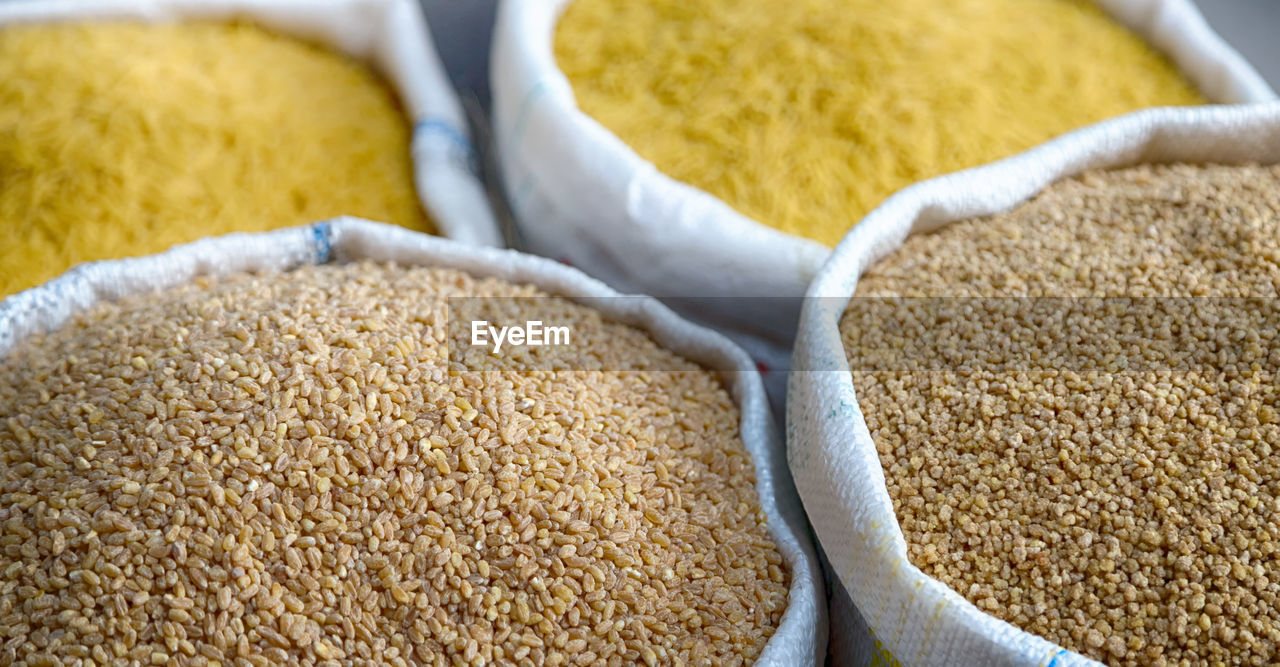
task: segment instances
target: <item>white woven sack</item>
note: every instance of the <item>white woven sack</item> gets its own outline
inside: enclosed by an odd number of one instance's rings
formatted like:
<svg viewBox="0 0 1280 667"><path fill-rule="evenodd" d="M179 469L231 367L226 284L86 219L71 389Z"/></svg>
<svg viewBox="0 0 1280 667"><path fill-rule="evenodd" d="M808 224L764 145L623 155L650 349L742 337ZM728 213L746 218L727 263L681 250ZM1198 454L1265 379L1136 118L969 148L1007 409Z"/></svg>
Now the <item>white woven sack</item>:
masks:
<svg viewBox="0 0 1280 667"><path fill-rule="evenodd" d="M414 128L411 148L418 197L443 236L471 244L502 246L502 238L483 188L476 176L475 156L462 109L440 63L422 12L414 0L16 0L0 2L0 27L10 24L58 21L131 20L167 23L186 19L221 20L245 19L281 34L322 44L374 67L393 87Z"/></svg>
<svg viewBox="0 0 1280 667"><path fill-rule="evenodd" d="M569 262L623 290L659 296L800 297L831 250L818 242L785 233L742 215L715 196L665 175L578 107L570 83L554 62L553 37L559 15L571 0L502 0L495 29L491 67L493 129L508 197L532 251ZM1211 101L1226 103L1272 100L1276 96L1254 69L1210 29L1191 0L1099 0L1099 4L1170 57ZM704 319L782 344L783 359L793 337L793 319L768 309L784 304L781 299L748 305L741 300L709 300Z"/></svg>
<svg viewBox="0 0 1280 667"><path fill-rule="evenodd" d="M1008 211L1059 179L1090 169L1168 162L1217 163L1280 163L1280 103L1142 111L1074 132L1030 151L990 165L930 180L904 190L876 209L845 237L813 282L806 298L794 353L795 367L789 379L787 438L790 468L831 570L869 627L858 628L857 614L833 615L833 647L839 645L839 662L858 663L874 652L887 652L905 665L1056 665L1096 663L988 615L941 582L927 576L908 561L906 543L895 516L876 449L859 408L837 325L862 273L899 247L910 233L929 231L954 221Z"/></svg>
<svg viewBox="0 0 1280 667"><path fill-rule="evenodd" d="M26 336L56 329L74 314L100 302L186 284L198 277L248 271L284 271L299 265L367 259L413 265L451 267L476 275L535 285L548 292L584 302L610 318L644 330L661 346L719 373L741 412L741 436L757 470L757 491L773 537L790 571L789 604L778 628L760 656L760 664L793 666L815 664L826 648L827 620L821 573L796 492L787 472L784 451L769 411L759 375L748 355L719 334L686 322L653 298L615 299L620 294L579 271L553 261L508 250L472 246L388 225L350 218L260 233L237 233L184 244L154 256L84 263L50 282L0 301L0 359Z"/></svg>

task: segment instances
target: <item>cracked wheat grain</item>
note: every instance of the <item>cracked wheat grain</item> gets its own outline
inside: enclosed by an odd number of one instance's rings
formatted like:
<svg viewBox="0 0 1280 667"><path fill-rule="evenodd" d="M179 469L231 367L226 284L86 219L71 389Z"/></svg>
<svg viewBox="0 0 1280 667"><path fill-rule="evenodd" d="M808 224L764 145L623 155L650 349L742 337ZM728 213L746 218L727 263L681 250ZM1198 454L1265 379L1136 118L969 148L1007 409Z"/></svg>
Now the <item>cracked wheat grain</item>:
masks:
<svg viewBox="0 0 1280 667"><path fill-rule="evenodd" d="M1064 646L1112 664L1270 664L1280 657L1280 464L1273 449L1280 440L1280 392L1275 371L1248 368L1095 372L1031 367L1022 372L994 372L983 369L911 372L856 371L853 384L880 457L911 561L989 613ZM1095 172L1057 183L1030 202L1004 215L953 223L935 233L910 237L899 251L869 271L856 287L858 296L1183 296L1276 297L1280 283L1280 168L1174 165ZM858 337L850 310L840 324L846 347L852 351Z"/></svg>
<svg viewBox="0 0 1280 667"><path fill-rule="evenodd" d="M0 365L0 661L32 664L121 662L190 665L295 663L741 664L755 658L779 622L787 600L787 574L755 494L753 465L738 436L738 410L712 374L661 349L640 333L565 301L565 314L585 337L611 344L592 349L603 371L449 372L443 362L446 296L534 296L537 290L445 270L366 264L301 268L293 273L225 278L96 307L53 334L31 338ZM623 361L666 371L613 372Z"/></svg>

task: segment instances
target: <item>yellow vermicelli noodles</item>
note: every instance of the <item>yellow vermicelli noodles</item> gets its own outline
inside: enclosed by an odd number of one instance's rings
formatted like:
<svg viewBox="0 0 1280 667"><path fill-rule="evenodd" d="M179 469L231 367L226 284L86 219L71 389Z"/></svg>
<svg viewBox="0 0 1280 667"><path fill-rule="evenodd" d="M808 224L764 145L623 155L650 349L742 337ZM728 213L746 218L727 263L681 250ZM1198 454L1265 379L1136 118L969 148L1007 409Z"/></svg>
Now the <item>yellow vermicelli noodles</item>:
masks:
<svg viewBox="0 0 1280 667"><path fill-rule="evenodd" d="M749 217L782 230L834 245L855 222L894 191L919 180L1005 157L1077 127L1143 107L1202 103L1202 98L1166 59L1090 2L1072 0L801 0L789 3L761 0L574 0L561 19L554 42L559 65L572 82L579 106L669 175L713 193Z"/></svg>
<svg viewBox="0 0 1280 667"><path fill-rule="evenodd" d="M0 297L36 285L83 261L151 253L205 236L233 231L259 231L350 214L433 232L415 193L410 149L411 128L390 89L369 69L336 53L244 24L107 22L13 26L0 29L0 238Z"/></svg>

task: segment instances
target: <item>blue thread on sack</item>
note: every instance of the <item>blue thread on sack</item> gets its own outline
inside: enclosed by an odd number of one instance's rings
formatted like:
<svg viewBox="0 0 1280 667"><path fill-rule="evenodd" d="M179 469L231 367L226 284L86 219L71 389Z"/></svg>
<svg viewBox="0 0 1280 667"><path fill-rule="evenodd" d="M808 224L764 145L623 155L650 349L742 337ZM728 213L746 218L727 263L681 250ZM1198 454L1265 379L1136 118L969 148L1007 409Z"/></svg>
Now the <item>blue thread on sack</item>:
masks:
<svg viewBox="0 0 1280 667"><path fill-rule="evenodd" d="M532 173L526 173L520 184L511 196L513 204L523 204L526 198L534 193L534 185Z"/></svg>
<svg viewBox="0 0 1280 667"><path fill-rule="evenodd" d="M312 234L317 256L317 264L325 264L330 262L332 257L332 229L330 221L323 221L312 224Z"/></svg>
<svg viewBox="0 0 1280 667"><path fill-rule="evenodd" d="M513 126L513 131L514 143L518 145L522 140L527 127L528 120L531 114L532 104L546 92L546 81L540 81L530 89L522 101L516 120Z"/></svg>
<svg viewBox="0 0 1280 667"><path fill-rule="evenodd" d="M436 132L451 140L459 149L468 153L474 153L474 148L469 138L448 121L435 117L428 117L417 122L414 127L414 133Z"/></svg>
<svg viewBox="0 0 1280 667"><path fill-rule="evenodd" d="M479 164L476 149L466 134L449 121L438 117L426 117L415 123L413 130L415 136L434 134L444 137L449 144L447 152L450 158L463 167L470 173L479 176Z"/></svg>
<svg viewBox="0 0 1280 667"><path fill-rule="evenodd" d="M1057 663L1060 657L1068 653L1067 649L1061 649L1058 653L1054 655L1047 665L1047 667L1054 667Z"/></svg>

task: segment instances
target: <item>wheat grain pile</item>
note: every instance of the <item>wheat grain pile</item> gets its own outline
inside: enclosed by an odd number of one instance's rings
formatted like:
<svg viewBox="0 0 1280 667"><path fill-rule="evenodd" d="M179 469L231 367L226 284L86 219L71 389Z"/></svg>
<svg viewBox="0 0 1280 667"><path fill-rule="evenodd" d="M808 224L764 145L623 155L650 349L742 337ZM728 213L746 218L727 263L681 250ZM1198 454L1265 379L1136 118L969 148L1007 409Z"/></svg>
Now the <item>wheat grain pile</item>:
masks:
<svg viewBox="0 0 1280 667"><path fill-rule="evenodd" d="M128 661L145 664L575 664L740 664L752 661L775 630L787 603L788 571L767 530L735 404L713 374L660 348L639 331L605 321L595 311L563 301L564 317L599 363L596 370L448 370L445 360L446 296L545 297L537 290L450 270L362 264L302 268L286 274L241 275L98 306L54 333L27 340L0 363L0 662Z"/></svg>
<svg viewBox="0 0 1280 667"><path fill-rule="evenodd" d="M1117 665L1212 664L1273 664L1280 648L1280 507L1280 392L1273 364L1099 370L1121 338L1163 353L1172 322L1155 320L1122 336L1103 317L1098 331L1075 332L1083 342L1070 365L1043 364L1032 358L1016 369L858 370L852 374L857 397L876 446L912 563L991 614L1090 657ZM932 234L913 236L857 283L858 296L969 297L979 310L985 297L998 308L1012 297L1164 297L1203 315L1215 302L1186 297L1257 297L1272 304L1280 284L1280 168L1273 166L1141 166L1065 179L1009 213L952 223ZM1214 327L1201 327L1195 344L1226 360L1265 342L1264 332ZM861 343L854 318L848 313L841 326L848 350ZM910 340L915 320L903 309L903 335Z"/></svg>

